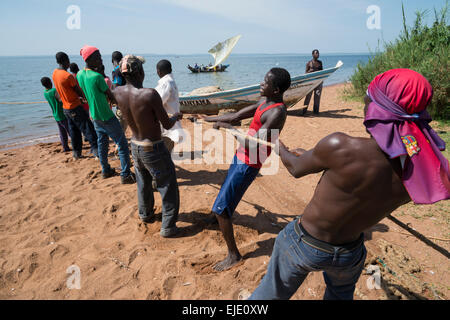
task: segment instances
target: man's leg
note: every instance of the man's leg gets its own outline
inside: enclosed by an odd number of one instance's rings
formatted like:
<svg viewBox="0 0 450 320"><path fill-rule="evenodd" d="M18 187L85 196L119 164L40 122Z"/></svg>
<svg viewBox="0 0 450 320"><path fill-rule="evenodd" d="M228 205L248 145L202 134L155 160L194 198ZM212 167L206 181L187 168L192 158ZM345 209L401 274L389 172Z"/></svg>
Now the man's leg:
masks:
<svg viewBox="0 0 450 320"><path fill-rule="evenodd" d="M339 268L333 268L327 269L322 273L327 287L323 299L326 300L353 300L354 291L355 291L356 284L364 268L365 260L367 253L364 243L361 247L350 254L338 255ZM347 259L350 268L344 269L342 267L342 263L344 263Z"/></svg>
<svg viewBox="0 0 450 320"><path fill-rule="evenodd" d="M314 102L313 113L317 114L319 113L320 101L322 90L322 82L314 91Z"/></svg>
<svg viewBox="0 0 450 320"><path fill-rule="evenodd" d="M154 151L148 155L143 162L151 174L157 190L161 194L162 202L162 222L160 234L164 237L169 237L175 235L178 230L176 226L179 212L179 201L180 203L178 184L176 178L176 173L174 164L167 149L163 143L159 143L154 146Z"/></svg>
<svg viewBox="0 0 450 320"><path fill-rule="evenodd" d="M231 217L234 211L247 189L257 176L259 169L253 168L238 160L236 156L235 156L230 167L226 178L220 190L212 209L218 221L220 229L226 242L228 250L228 254L225 259L214 266L214 269L218 271L222 271L230 268L241 260L242 258L239 252L235 241Z"/></svg>
<svg viewBox="0 0 450 320"><path fill-rule="evenodd" d="M107 132L109 136L113 139L114 143L118 146L118 151L119 157L121 164L121 174L122 180L129 176L131 172L130 169L131 165L129 153L130 153L128 146L128 142L126 138L118 120L116 117L112 117L111 119L105 122L104 128Z"/></svg>
<svg viewBox="0 0 450 320"><path fill-rule="evenodd" d="M70 149L68 145L68 137L66 128L67 126L67 119L59 121L57 121L57 123L59 132L60 140L63 147L63 151L66 152L70 151Z"/></svg>
<svg viewBox="0 0 450 320"><path fill-rule="evenodd" d="M106 131L103 127L103 121L94 121L94 125L98 138L98 143L97 141L98 149L98 154L100 162L102 169L102 174L105 179L113 175L113 171L110 166L108 160L109 138Z"/></svg>
<svg viewBox="0 0 450 320"><path fill-rule="evenodd" d="M170 175L165 186L161 187L157 184L157 190L160 192L162 200L162 217L161 236L165 237L174 235L178 231L176 225L178 218L180 202L178 185L176 177L176 173L174 165L169 155L165 160L169 165Z"/></svg>
<svg viewBox="0 0 450 320"><path fill-rule="evenodd" d="M242 260L242 257L237 247L234 236L234 232L231 217L225 213L221 215L216 214L220 229L227 245L228 253L227 257L222 261L216 264L213 268L217 271L222 271L226 270L230 268Z"/></svg>
<svg viewBox="0 0 450 320"><path fill-rule="evenodd" d="M85 137L90 143L91 149L92 154L96 157L98 156L98 139L97 135L96 130L89 117L88 113L84 110L82 106L80 105L73 110L76 112L76 119L77 125Z"/></svg>
<svg viewBox="0 0 450 320"><path fill-rule="evenodd" d="M154 221L154 197L152 187L152 177L150 173L145 166L142 160L141 155L140 147L132 144L132 155L134 160L134 164L136 180L137 188L138 204L139 216L142 221L146 223L150 223Z"/></svg>
<svg viewBox="0 0 450 320"><path fill-rule="evenodd" d="M307 94L304 100L304 108L302 110L302 115L306 114L306 112L308 108L313 92L311 92Z"/></svg>
<svg viewBox="0 0 450 320"><path fill-rule="evenodd" d="M78 128L74 120L75 115L76 114L71 111L73 110L64 110L64 113L66 117L68 124L69 134L71 138L72 150L73 155L74 159L79 159L82 155L82 137L81 132Z"/></svg>
<svg viewBox="0 0 450 320"><path fill-rule="evenodd" d="M276 239L268 267L267 271L261 282L249 298L249 300L287 300L295 293L303 282L310 271L313 271L304 264L309 262L303 253L299 248L301 240L294 230L294 224L296 220L287 225L279 234Z"/></svg>

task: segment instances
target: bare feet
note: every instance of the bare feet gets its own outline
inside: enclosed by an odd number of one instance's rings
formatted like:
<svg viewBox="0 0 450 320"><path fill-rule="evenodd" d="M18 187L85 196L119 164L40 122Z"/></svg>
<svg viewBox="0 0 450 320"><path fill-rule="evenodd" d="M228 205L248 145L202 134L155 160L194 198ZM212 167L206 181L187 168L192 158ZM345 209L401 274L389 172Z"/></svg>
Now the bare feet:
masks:
<svg viewBox="0 0 450 320"><path fill-rule="evenodd" d="M229 269L241 261L242 261L242 256L237 256L228 254L226 258L222 261L216 264L213 268L214 270L219 271L224 271Z"/></svg>

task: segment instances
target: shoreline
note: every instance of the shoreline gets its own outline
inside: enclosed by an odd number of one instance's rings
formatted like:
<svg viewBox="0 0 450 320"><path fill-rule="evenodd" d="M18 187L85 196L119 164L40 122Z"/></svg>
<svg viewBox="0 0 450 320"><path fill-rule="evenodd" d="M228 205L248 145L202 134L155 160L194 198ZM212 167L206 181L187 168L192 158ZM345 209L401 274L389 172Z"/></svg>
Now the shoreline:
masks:
<svg viewBox="0 0 450 320"><path fill-rule="evenodd" d="M0 152L5 151L23 148L34 145L37 145L41 143L48 143L59 142L59 135L55 129L55 134L51 135L38 136L34 136L27 138L24 140L20 140L16 142L10 143L0 144ZM340 86L344 86L351 82L347 81L342 82L324 85L323 88L331 88ZM297 104L305 99L303 97ZM292 109L295 107L291 108ZM70 137L69 140L70 142Z"/></svg>

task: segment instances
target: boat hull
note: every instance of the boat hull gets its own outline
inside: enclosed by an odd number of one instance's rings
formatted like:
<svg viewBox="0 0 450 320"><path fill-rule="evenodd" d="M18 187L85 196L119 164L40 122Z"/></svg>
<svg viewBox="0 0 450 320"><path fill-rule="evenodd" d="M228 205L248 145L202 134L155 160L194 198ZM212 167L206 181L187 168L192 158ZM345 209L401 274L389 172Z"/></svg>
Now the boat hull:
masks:
<svg viewBox="0 0 450 320"><path fill-rule="evenodd" d="M260 85L253 85L251 86L235 89L208 94L191 96L180 96L180 110L184 113L193 113L216 114L222 109L231 109L238 110L255 103L259 101L260 97ZM293 106L343 65L340 60L335 67L319 71L298 76L291 78L291 87L285 92L283 97L285 104L289 107Z"/></svg>
<svg viewBox="0 0 450 320"><path fill-rule="evenodd" d="M203 68L205 69L197 68L199 69L194 68L189 65L186 67L193 73L202 73L219 72L224 72L229 65L222 65L222 67L220 68L213 69Z"/></svg>

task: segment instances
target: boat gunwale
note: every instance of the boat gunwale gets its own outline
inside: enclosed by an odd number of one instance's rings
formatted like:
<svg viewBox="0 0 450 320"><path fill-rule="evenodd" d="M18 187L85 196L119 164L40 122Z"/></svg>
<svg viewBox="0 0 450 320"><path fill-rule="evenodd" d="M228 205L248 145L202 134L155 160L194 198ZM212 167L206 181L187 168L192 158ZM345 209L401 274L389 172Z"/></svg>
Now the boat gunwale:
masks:
<svg viewBox="0 0 450 320"><path fill-rule="evenodd" d="M189 96L179 96L180 101L189 101L203 99L223 98L223 96L230 95L235 95L244 91L249 91L257 89L261 86L257 84L256 85L252 85L244 87L222 91L211 93L206 93L201 95ZM343 65L339 63L335 67L297 76L291 78L291 86L288 90L298 81L306 79L311 80L315 80L324 78L320 76L335 72L338 69Z"/></svg>

